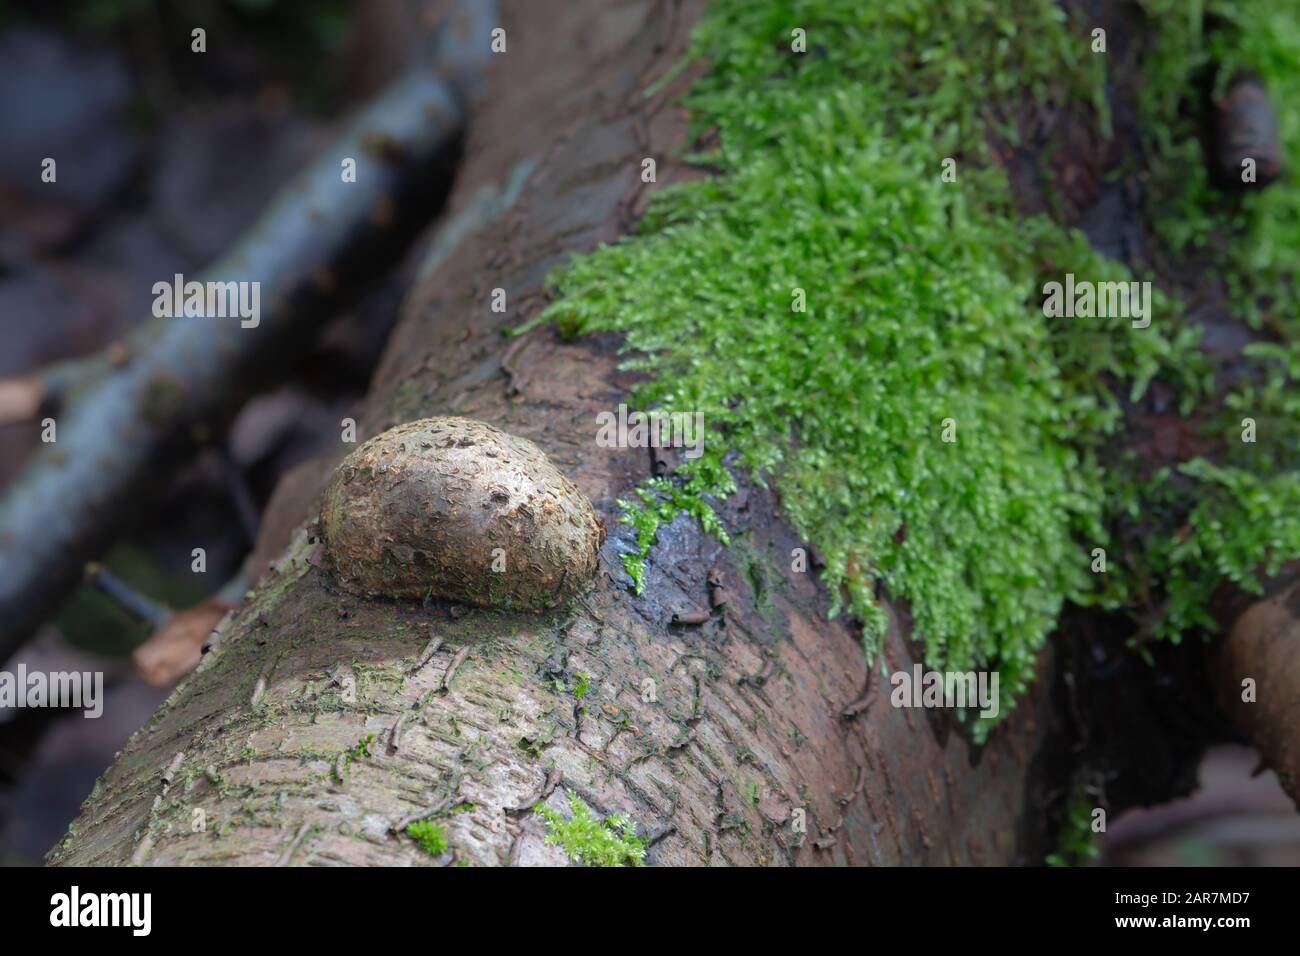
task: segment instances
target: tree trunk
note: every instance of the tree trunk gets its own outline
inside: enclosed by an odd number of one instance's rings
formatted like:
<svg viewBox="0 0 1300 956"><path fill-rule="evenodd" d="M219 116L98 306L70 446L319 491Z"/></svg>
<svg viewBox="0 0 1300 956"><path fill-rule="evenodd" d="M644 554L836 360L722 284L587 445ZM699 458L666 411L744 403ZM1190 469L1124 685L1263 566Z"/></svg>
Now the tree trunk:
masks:
<svg viewBox="0 0 1300 956"><path fill-rule="evenodd" d="M678 61L701 5L638 0L577 0L560 5L512 4L504 13L509 52L495 57L445 221L358 420L362 438L411 419L442 414L481 419L536 442L590 498L610 528L594 589L566 607L540 615L365 600L342 594L316 562L309 525L225 626L215 649L121 753L50 860L70 864L422 863L435 860L400 832L411 817L437 810L451 849L436 860L484 864L566 862L530 806L540 798L564 810L564 792L576 794L600 814L627 813L650 842L648 861L659 864L882 864L1039 862L1047 827L1033 812L1056 720L1049 707L1052 664L1045 653L1037 683L982 749L968 744L945 712L894 709L877 667L874 705L844 714L867 688L867 666L853 625L826 617L830 598L814 574L790 572L795 537L770 493L746 484L721 510L736 539L727 549L682 518L659 537L643 596L628 591L617 554L628 544L615 501L652 472L647 451L596 447L596 414L625 400L630 379L618 370L617 339L597 336L566 343L545 327L513 341L501 334L541 308L547 270L629 230L651 187L640 183L641 158L657 158L659 186L689 174L670 157L685 137L685 119L673 103L685 79L647 99L643 91ZM259 556L283 548L288 529L310 517L326 466L318 462L294 474L272 501ZM919 660L899 610L884 646L891 670ZM674 611L709 608L708 574L717 567L729 600L700 624L673 624ZM508 312L491 312L492 289L506 290Z"/></svg>

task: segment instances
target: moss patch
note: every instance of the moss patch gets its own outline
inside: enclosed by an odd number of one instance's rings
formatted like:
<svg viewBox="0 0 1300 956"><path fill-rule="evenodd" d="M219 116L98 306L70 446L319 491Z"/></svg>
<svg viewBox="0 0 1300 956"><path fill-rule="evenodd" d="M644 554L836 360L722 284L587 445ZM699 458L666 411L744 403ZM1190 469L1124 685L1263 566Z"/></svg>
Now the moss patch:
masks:
<svg viewBox="0 0 1300 956"><path fill-rule="evenodd" d="M568 798L571 815L567 820L557 811L545 805L539 806L536 812L546 820L548 831L546 843L560 846L570 858L577 862L592 866L639 866L644 864L646 848L645 841L637 837L635 824L626 814L615 814L601 820L577 795L569 793Z"/></svg>
<svg viewBox="0 0 1300 956"><path fill-rule="evenodd" d="M1086 786L1077 782L1072 789L1065 807L1065 819L1058 836L1056 849L1045 858L1045 865L1056 867L1084 866L1095 862L1100 857L1100 850L1093 829L1094 800Z"/></svg>
<svg viewBox="0 0 1300 956"><path fill-rule="evenodd" d="M427 820L412 822L405 831L420 847L425 852L432 856L439 856L447 851L448 843L444 828Z"/></svg>
<svg viewBox="0 0 1300 956"><path fill-rule="evenodd" d="M1142 61L1146 82L1141 106L1151 159L1151 217L1165 241L1185 255L1205 263L1226 282L1232 303L1261 333L1262 340L1244 350L1251 366L1235 391L1222 397L1223 412L1210 417L1209 433L1225 450L1218 461L1198 459L1156 476L1146 496L1162 503L1169 520L1141 559L1148 566L1133 577L1162 582L1163 599L1149 629L1154 636L1177 639L1189 629L1215 627L1208 610L1211 596L1225 579L1259 594L1262 578L1300 555L1300 328L1290 306L1295 248L1300 247L1300 183L1293 171L1300 154L1300 9L1266 0L1142 0L1151 22L1152 52ZM1240 74L1254 74L1267 89L1277 115L1280 138L1293 172L1266 188L1226 194L1211 188L1197 128L1206 109L1205 90L1219 97ZM1247 418L1255 422L1255 441L1243 441Z"/></svg>
<svg viewBox="0 0 1300 956"><path fill-rule="evenodd" d="M861 3L851 0L719 0L696 30L693 55L711 66L686 100L698 128L716 127L722 144L706 159L721 175L658 194L636 236L576 261L553 278L562 296L541 316L569 334L612 329L625 334L630 366L649 375L634 397L642 407L705 414L706 452L671 478L649 482L625 511L641 549L624 563L639 582L659 526L684 510L718 530L709 500L731 493L733 468L776 483L791 520L826 555L826 582L863 621L868 654L877 651L885 622L875 597L878 582L910 603L929 664L941 668L997 667L1005 705L1022 689L1063 601L1091 590L1090 550L1105 545L1103 483L1094 450L1121 422L1117 386L1137 396L1157 374L1195 384L1195 334L1179 330L1174 304L1157 299L1152 327L1132 330L1127 319L1052 319L1042 315L1042 282L1070 272L1097 282L1132 277L1094 254L1084 239L1044 218L1016 219L1004 173L988 162L987 133L1015 136L1007 117L1023 99L1101 103L1101 68L1082 26L1074 28L1052 0L1019 3L1013 15L997 0ZM808 53L792 53L793 29L805 29ZM946 158L956 160L956 182L941 177Z"/></svg>
<svg viewBox="0 0 1300 956"><path fill-rule="evenodd" d="M1300 156L1300 11L1292 5L1262 0L1141 0L1149 18L1150 54L1142 61L1145 81L1141 105L1151 157L1152 221L1173 248L1211 254L1234 294L1235 303L1257 320L1264 315L1254 307L1261 296L1267 305L1284 298L1290 288L1295 249L1300 245L1300 183L1292 173L1267 188L1227 194L1211 186L1197 129L1210 105L1203 101L1206 90L1214 99L1222 96L1235 76L1256 75L1269 92L1277 117L1282 145L1293 169ZM1223 241L1226 223L1232 241Z"/></svg>

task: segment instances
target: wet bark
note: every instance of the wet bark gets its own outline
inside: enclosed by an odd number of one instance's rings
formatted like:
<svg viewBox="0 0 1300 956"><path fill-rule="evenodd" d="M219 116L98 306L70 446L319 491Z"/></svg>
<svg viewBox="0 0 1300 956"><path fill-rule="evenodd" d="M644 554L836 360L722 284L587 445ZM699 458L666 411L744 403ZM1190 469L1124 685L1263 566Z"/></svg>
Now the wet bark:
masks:
<svg viewBox="0 0 1300 956"><path fill-rule="evenodd" d="M677 61L701 5L625 0L578 0L541 11L519 2L504 11L509 49L493 63L449 210L358 421L361 439L415 417L452 414L479 419L536 442L592 501L610 529L591 591L543 615L460 608L444 602L374 602L344 594L320 566L310 518L328 463L300 468L273 499L256 561L282 549L290 528L308 521L241 610L225 623L213 652L125 748L50 861L99 864L564 863L532 806L541 799L561 810L572 792L601 814L626 812L649 840L653 864L894 864L1039 862L1048 826L1037 814L1057 724L1049 699L1053 662L1044 654L1039 681L983 748L970 746L944 712L894 709L878 667L871 682L855 627L827 616L830 598L814 574L790 571L795 538L771 493L746 485L722 509L735 541L727 549L682 518L660 536L643 596L629 592L617 557L631 539L616 523L616 500L652 472L647 450L596 447L596 414L625 400L631 380L618 369L617 339L597 336L566 343L544 328L512 341L501 334L541 308L548 269L630 230L649 190L688 175L669 155L684 137L684 119L673 103L681 83L647 99L642 91ZM401 834L405 821L430 811L447 832L449 851L434 859ZM900 609L885 643L889 669L909 668L918 657ZM658 185L640 183L641 158L658 159ZM724 606L710 607L710 572L727 596ZM508 312L491 312L492 289L506 289ZM874 682L874 702L851 707Z"/></svg>

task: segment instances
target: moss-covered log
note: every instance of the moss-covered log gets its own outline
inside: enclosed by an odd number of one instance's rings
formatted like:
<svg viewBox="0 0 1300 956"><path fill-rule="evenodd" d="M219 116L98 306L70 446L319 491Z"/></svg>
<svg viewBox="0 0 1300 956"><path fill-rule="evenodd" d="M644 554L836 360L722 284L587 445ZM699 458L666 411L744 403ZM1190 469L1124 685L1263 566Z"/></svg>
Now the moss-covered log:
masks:
<svg viewBox="0 0 1300 956"><path fill-rule="evenodd" d="M458 606L442 601L375 601L339 590L323 562L311 519L327 467L301 470L273 501L259 554L284 547L283 529L302 522L303 530L220 635L207 659L124 749L50 859L56 863L527 863L645 858L657 864L998 863L1042 860L1046 822L1031 812L1054 723L1048 703L1050 657L1040 657L1040 678L981 749L966 742L946 713L891 708L878 671L872 681L852 622L826 617L831 598L812 573L791 573L791 553L800 546L772 493L746 485L722 506L733 540L726 549L685 517L661 529L642 596L629 591L619 558L633 543L611 529L592 589L540 615ZM510 341L501 333L538 312L546 273L569 256L627 232L645 200L642 158L659 159L658 186L686 175L669 157L686 135L672 86L647 99L644 89L678 61L700 3L577 0L545 10L523 2L506 9L508 55L497 58L468 143L464 173L359 421L363 437L415 419L449 414L484 421L537 444L614 528L618 498L653 472L646 450L597 447L596 414L616 406L629 388L612 335L567 342L547 327ZM912 666L907 614L891 611L883 652L893 668ZM594 816L629 818L595 838L583 806ZM492 311L493 289L505 290L507 312Z"/></svg>

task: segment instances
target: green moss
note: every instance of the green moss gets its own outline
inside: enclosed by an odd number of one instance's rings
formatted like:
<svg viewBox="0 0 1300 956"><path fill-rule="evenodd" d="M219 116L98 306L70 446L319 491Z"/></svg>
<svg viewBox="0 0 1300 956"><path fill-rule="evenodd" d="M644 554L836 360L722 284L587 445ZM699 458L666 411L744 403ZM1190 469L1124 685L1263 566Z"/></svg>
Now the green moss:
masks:
<svg viewBox="0 0 1300 956"><path fill-rule="evenodd" d="M1099 857L1100 852L1092 826L1093 822L1094 802L1086 786L1076 783L1071 791L1066 808L1066 813L1057 840L1057 848L1045 858L1046 865L1054 867L1068 867L1088 865Z"/></svg>
<svg viewBox="0 0 1300 956"><path fill-rule="evenodd" d="M539 806L536 812L544 818L549 828L546 843L560 846L570 858L577 862L592 866L644 865L646 842L636 836L636 824L625 814L614 814L602 820L575 794L570 793L568 797L571 816L567 820L558 812L545 805Z"/></svg>
<svg viewBox="0 0 1300 956"><path fill-rule="evenodd" d="M854 0L718 0L696 30L692 56L710 64L687 98L697 128L717 128L721 146L705 159L721 174L659 193L634 237L577 260L553 277L561 296L540 316L569 334L611 330L625 334L629 367L647 375L633 397L641 407L703 413L707 431L705 452L669 478L652 479L625 506L624 520L635 529L637 550L623 559L638 589L659 528L683 512L726 540L711 503L733 492L735 471L775 483L796 530L821 547L835 603L862 617L867 653L877 652L884 624L876 586L909 602L931 667L1000 669L1004 713L1032 674L1032 661L1065 601L1093 589L1089 550L1105 543L1103 481L1094 451L1121 423L1117 385L1136 397L1157 374L1194 386L1202 372L1173 303L1157 298L1152 327L1133 331L1127 320L1048 319L1041 308L1042 283L1070 271L1097 282L1131 277L1093 253L1084 239L1044 218L1017 219L1004 173L989 162L988 133L1015 138L1006 118L1022 100L1102 103L1100 61L1053 0L1026 0L1011 15L998 0L858 3ZM791 29L806 29L809 53L791 54ZM957 159L957 182L940 179L945 157Z"/></svg>
<svg viewBox="0 0 1300 956"><path fill-rule="evenodd" d="M370 746L375 738L375 734L368 734L360 740L351 748L343 752L341 763L337 765L340 772L345 772L355 760L365 757L371 757Z"/></svg>
<svg viewBox="0 0 1300 956"><path fill-rule="evenodd" d="M577 679L573 692L575 698L580 701L590 692L590 682L592 675L580 672L576 675Z"/></svg>
<svg viewBox="0 0 1300 956"><path fill-rule="evenodd" d="M1190 258L1204 262L1226 283L1235 308L1273 340L1245 348L1251 364L1236 391L1222 397L1223 413L1211 416L1208 434L1226 450L1213 462L1198 458L1156 478L1147 492L1147 515L1158 509L1166 516L1159 533L1150 537L1146 553L1134 555L1132 581L1152 581L1158 588L1158 603L1143 634L1177 640L1186 632L1217 627L1209 612L1210 597L1225 580L1259 593L1260 578L1300 555L1300 421L1300 325L1287 308L1294 279L1294 250L1300 246L1300 181L1292 174L1263 189L1229 194L1212 189L1198 135L1205 110L1204 91L1221 96L1235 76L1252 73L1265 85L1277 114L1283 151L1293 165L1300 156L1300 8L1264 0L1142 0L1150 21L1151 51L1142 60L1145 81L1140 106L1150 165L1150 217L1166 243ZM1256 441L1242 441L1245 418L1255 421Z"/></svg>
<svg viewBox="0 0 1300 956"><path fill-rule="evenodd" d="M685 483L655 477L636 490L638 501L618 500L622 513L622 522L632 527L635 533L636 551L620 555L623 566L632 580L635 592L640 595L644 591L646 562L661 527L670 523L681 513L695 518L706 532L715 535L726 545L731 540L705 495L724 496L736 490L733 477L714 459L694 466L696 473Z"/></svg>
<svg viewBox="0 0 1300 956"><path fill-rule="evenodd" d="M1280 302L1288 294L1295 248L1300 244L1300 184L1292 175L1265 189L1238 194L1221 193L1211 188L1197 128L1208 105L1202 101L1207 86L1215 97L1223 95L1233 78L1244 73L1257 76L1269 92L1276 111L1284 154L1294 163L1300 155L1300 8L1267 0L1141 0L1150 21L1151 52L1143 59L1144 87L1140 104L1151 162L1152 222L1174 248L1206 253L1222 271L1238 306L1257 319L1263 316L1254 308L1258 297ZM1219 240L1226 227L1232 242Z"/></svg>
<svg viewBox="0 0 1300 956"><path fill-rule="evenodd" d="M1180 467L1180 475L1196 480L1194 484L1174 492L1182 507L1184 499L1192 499L1186 523L1177 531L1154 539L1145 558L1154 574L1160 575L1166 597L1152 629L1152 636L1177 641L1190 629L1217 630L1217 624L1209 610L1213 594L1226 580L1255 595L1263 593L1262 577L1272 576L1286 563L1300 556L1300 481L1294 471L1266 476L1241 468L1217 466L1201 458Z"/></svg>
<svg viewBox="0 0 1300 956"><path fill-rule="evenodd" d="M549 739L532 738L527 736L519 737L518 746L530 757L536 759L540 757Z"/></svg>
<svg viewBox="0 0 1300 956"><path fill-rule="evenodd" d="M428 820L420 820L407 825L406 832L425 852L432 856L439 856L448 850L448 842L444 829Z"/></svg>

